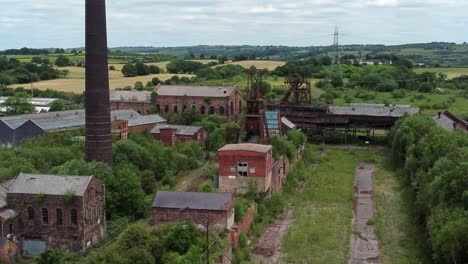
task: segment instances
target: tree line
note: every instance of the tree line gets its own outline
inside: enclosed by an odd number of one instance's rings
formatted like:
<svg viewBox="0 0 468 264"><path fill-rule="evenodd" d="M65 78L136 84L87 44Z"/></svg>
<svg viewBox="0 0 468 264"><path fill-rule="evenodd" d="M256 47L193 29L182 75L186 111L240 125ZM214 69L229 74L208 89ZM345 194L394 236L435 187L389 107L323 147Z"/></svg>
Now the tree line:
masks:
<svg viewBox="0 0 468 264"><path fill-rule="evenodd" d="M3 56L4 57L0 57L0 86L4 86L17 83L23 84L43 80L49 80L64 77L69 73L67 72L58 70L47 64L23 63L16 59L12 58L9 59Z"/></svg>

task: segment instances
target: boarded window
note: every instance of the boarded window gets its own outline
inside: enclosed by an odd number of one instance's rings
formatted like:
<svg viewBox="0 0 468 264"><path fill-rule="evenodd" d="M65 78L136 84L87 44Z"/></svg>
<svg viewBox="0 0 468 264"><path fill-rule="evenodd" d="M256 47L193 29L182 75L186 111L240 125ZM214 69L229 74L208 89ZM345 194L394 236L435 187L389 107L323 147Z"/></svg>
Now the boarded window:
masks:
<svg viewBox="0 0 468 264"><path fill-rule="evenodd" d="M47 208L42 208L42 220L43 224L47 224L49 223L49 219L48 210Z"/></svg>
<svg viewBox="0 0 468 264"><path fill-rule="evenodd" d="M59 225L63 225L63 213L62 209L58 208L56 210L56 224Z"/></svg>
<svg viewBox="0 0 468 264"><path fill-rule="evenodd" d="M70 214L70 218L71 224L72 224L76 225L77 223L77 210L75 209L71 209Z"/></svg>
<svg viewBox="0 0 468 264"><path fill-rule="evenodd" d="M236 170L235 166L231 166L230 168L230 172L235 172Z"/></svg>
<svg viewBox="0 0 468 264"><path fill-rule="evenodd" d="M32 207L28 207L28 220L30 221L34 220L34 209Z"/></svg>

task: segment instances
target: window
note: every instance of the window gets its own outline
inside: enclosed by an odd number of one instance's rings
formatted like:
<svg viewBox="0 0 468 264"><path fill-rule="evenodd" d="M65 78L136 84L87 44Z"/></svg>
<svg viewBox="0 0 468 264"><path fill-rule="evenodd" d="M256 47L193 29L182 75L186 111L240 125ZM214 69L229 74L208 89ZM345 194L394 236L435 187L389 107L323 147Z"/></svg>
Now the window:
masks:
<svg viewBox="0 0 468 264"><path fill-rule="evenodd" d="M192 105L192 110L196 111L196 105Z"/></svg>
<svg viewBox="0 0 468 264"><path fill-rule="evenodd" d="M234 102L231 101L230 106L230 114L233 115L234 113Z"/></svg>
<svg viewBox="0 0 468 264"><path fill-rule="evenodd" d="M43 224L48 224L49 222L48 209L46 208L42 208L42 220Z"/></svg>
<svg viewBox="0 0 468 264"><path fill-rule="evenodd" d="M214 106L210 106L210 109L209 114L211 115L215 114L215 107Z"/></svg>
<svg viewBox="0 0 468 264"><path fill-rule="evenodd" d="M169 112L169 107L170 106L166 105L164 107L164 112L167 113Z"/></svg>
<svg viewBox="0 0 468 264"><path fill-rule="evenodd" d="M183 105L183 110L184 112L187 108L187 105Z"/></svg>
<svg viewBox="0 0 468 264"><path fill-rule="evenodd" d="M75 209L71 209L70 213L70 217L71 223L72 224L76 225L77 223L77 210Z"/></svg>
<svg viewBox="0 0 468 264"><path fill-rule="evenodd" d="M205 115L206 109L204 105L202 105L200 109L201 114L204 115Z"/></svg>
<svg viewBox="0 0 468 264"><path fill-rule="evenodd" d="M230 168L230 172L232 172L232 173L236 171L236 170L235 166L231 166Z"/></svg>
<svg viewBox="0 0 468 264"><path fill-rule="evenodd" d="M34 209L32 207L28 207L27 216L28 214L28 220L30 221L34 220Z"/></svg>
<svg viewBox="0 0 468 264"><path fill-rule="evenodd" d="M254 168L250 168L249 171L249 173L256 173L256 169Z"/></svg>
<svg viewBox="0 0 468 264"><path fill-rule="evenodd" d="M238 176L248 176L248 163L246 162L238 162L238 167L237 172L238 170Z"/></svg>
<svg viewBox="0 0 468 264"><path fill-rule="evenodd" d="M63 225L63 213L62 209L58 208L56 210L56 224L59 225Z"/></svg>
<svg viewBox="0 0 468 264"><path fill-rule="evenodd" d="M173 113L176 114L178 113L178 109L177 105L174 105L173 108Z"/></svg>
<svg viewBox="0 0 468 264"><path fill-rule="evenodd" d="M89 208L86 208L85 211L85 223L88 224L89 222L90 215L90 211Z"/></svg>
<svg viewBox="0 0 468 264"><path fill-rule="evenodd" d="M157 104L156 107L156 111L159 112L160 112L160 104Z"/></svg>
<svg viewBox="0 0 468 264"><path fill-rule="evenodd" d="M224 115L225 114L225 110L223 106L222 105L219 109L219 113L220 115Z"/></svg>
<svg viewBox="0 0 468 264"><path fill-rule="evenodd" d="M241 113L242 113L242 100L239 100L239 107L238 112Z"/></svg>

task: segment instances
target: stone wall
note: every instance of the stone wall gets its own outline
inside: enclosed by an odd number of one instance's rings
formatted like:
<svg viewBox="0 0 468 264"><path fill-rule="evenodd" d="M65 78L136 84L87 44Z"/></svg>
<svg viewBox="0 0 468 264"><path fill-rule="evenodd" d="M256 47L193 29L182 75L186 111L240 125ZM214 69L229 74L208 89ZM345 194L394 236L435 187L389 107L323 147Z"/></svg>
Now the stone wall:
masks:
<svg viewBox="0 0 468 264"><path fill-rule="evenodd" d="M266 192L270 190L271 186L271 178L272 174L271 173L265 177L254 177L232 176L219 176L219 192L229 192L235 195L239 194L243 194L247 192L252 181L256 184L258 192Z"/></svg>

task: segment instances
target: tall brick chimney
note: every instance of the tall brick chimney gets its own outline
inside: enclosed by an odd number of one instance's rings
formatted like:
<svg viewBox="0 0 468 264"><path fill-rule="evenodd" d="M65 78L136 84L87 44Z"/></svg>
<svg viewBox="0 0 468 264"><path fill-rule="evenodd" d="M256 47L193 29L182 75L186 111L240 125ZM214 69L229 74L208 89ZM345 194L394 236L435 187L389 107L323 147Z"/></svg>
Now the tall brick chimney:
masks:
<svg viewBox="0 0 468 264"><path fill-rule="evenodd" d="M85 159L88 161L99 161L112 166L112 141L110 109L108 69L106 17L105 0L86 0L86 59L85 63L86 67L85 111L86 113L86 142Z"/></svg>

